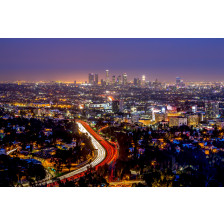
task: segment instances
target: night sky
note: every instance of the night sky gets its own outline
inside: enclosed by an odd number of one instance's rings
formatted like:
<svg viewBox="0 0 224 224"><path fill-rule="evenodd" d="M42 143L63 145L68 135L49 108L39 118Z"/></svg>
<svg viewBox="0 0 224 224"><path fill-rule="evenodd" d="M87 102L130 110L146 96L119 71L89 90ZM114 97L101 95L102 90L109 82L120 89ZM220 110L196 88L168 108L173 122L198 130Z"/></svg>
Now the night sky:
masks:
<svg viewBox="0 0 224 224"><path fill-rule="evenodd" d="M1 81L12 81L19 80L38 81L42 80L81 81L88 80L88 73L98 73L101 78L105 78L105 70L110 69L110 75L119 75L126 71L128 76L128 80L132 80L134 76L139 77L145 73L146 79L151 81L157 78L160 81L168 81L173 82L178 75L186 81L224 81L224 39L0 39L0 77Z"/></svg>

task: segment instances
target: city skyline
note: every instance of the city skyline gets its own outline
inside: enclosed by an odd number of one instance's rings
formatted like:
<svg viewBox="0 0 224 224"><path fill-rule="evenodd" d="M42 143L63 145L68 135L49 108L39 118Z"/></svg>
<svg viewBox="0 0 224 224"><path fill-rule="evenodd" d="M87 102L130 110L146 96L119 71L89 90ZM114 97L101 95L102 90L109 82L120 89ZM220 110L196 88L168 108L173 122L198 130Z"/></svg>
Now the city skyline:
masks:
<svg viewBox="0 0 224 224"><path fill-rule="evenodd" d="M175 82L175 78L179 76L186 81L223 81L223 76L224 66L222 62L224 58L224 39L0 39L0 46L1 50L0 55L0 77L2 81L14 81L18 80L37 81L45 80L48 81L52 80L84 82L88 80L88 73L99 73L99 79L105 79L106 74L105 70L109 69L110 81L113 75L117 76L127 72L128 81L133 81L133 77L140 77L145 74L146 80L154 81L156 78L163 81Z"/></svg>

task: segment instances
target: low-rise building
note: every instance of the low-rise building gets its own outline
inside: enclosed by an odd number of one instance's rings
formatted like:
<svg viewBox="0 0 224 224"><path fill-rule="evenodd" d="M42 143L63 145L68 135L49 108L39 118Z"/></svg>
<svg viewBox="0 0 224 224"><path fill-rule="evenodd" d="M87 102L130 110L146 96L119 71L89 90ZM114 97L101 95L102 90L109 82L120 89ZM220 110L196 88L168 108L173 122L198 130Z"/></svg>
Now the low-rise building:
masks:
<svg viewBox="0 0 224 224"><path fill-rule="evenodd" d="M172 127L176 127L174 126L179 127L183 125L187 125L187 118L185 117L181 117L177 116L179 117L170 117L169 120L169 126Z"/></svg>

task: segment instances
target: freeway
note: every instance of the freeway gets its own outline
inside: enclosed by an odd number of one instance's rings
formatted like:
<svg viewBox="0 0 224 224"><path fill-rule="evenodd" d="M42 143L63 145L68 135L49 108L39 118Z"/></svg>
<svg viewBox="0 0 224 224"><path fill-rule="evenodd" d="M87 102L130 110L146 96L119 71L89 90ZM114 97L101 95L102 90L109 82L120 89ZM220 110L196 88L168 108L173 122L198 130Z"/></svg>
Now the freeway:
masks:
<svg viewBox="0 0 224 224"><path fill-rule="evenodd" d="M102 166L106 164L111 164L116 157L114 154L118 151L110 144L99 135L95 132L93 130L86 122L79 120L77 120L78 127L80 132L85 133L90 137L93 145L96 150L97 154L93 161L69 173L59 177L57 178L62 182L71 181L81 177L85 175L85 173L88 169L91 166L96 168L97 170L99 166ZM42 185L44 184L50 187L53 186L58 186L58 185L57 181L51 180L44 181L37 184Z"/></svg>
<svg viewBox="0 0 224 224"><path fill-rule="evenodd" d="M7 152L6 154L9 155L18 149L19 148L14 148L16 149L13 149Z"/></svg>
<svg viewBox="0 0 224 224"><path fill-rule="evenodd" d="M97 131L97 132L99 135L101 131L108 127L109 127L109 125L105 125L107 126L104 126Z"/></svg>
<svg viewBox="0 0 224 224"><path fill-rule="evenodd" d="M119 147L118 142L115 142L109 141L110 144L114 146L115 147L111 147L112 152L112 156L113 155L111 159L108 163L109 164L113 166L116 164L114 162L117 160L118 156L118 151ZM100 132L106 128L110 127L111 126L107 125L103 127L98 130L97 133L100 134Z"/></svg>

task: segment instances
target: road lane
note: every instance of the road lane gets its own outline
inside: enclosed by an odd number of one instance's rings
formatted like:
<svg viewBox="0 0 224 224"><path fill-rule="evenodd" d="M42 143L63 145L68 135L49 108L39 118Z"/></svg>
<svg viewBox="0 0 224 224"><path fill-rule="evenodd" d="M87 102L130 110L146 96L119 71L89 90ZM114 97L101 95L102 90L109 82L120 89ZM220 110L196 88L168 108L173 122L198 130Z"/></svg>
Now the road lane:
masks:
<svg viewBox="0 0 224 224"><path fill-rule="evenodd" d="M93 145L96 150L97 148L97 155L95 159L90 163L83 166L78 169L71 172L62 176L58 177L59 180L63 182L66 182L66 180L71 181L80 177L83 176L89 167L90 166L98 168L99 165L104 165L108 160L108 156L112 156L108 153L107 149L103 146L98 138L99 136L91 129L87 123L80 120L77 121L78 127L80 132L85 133L89 136ZM56 186L58 182L51 180L44 182L48 185L46 186Z"/></svg>

